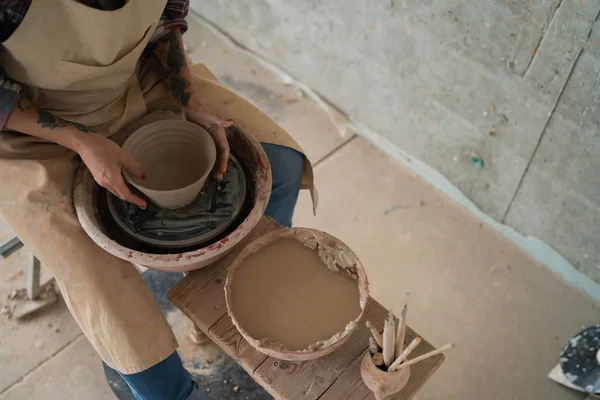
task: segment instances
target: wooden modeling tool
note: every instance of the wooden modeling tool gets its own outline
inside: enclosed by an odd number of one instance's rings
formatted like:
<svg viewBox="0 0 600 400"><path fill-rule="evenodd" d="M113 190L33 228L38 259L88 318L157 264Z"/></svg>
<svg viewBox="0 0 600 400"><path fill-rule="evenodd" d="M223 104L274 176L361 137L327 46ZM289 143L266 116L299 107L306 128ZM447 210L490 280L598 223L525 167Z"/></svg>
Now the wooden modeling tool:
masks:
<svg viewBox="0 0 600 400"><path fill-rule="evenodd" d="M411 360L407 360L408 356L423 342L420 337L414 338L404 349L404 343L407 327L406 323L407 317L407 303L405 301L397 327L394 315L390 309L384 324L383 336L368 320L366 324L372 335L369 339L369 353L365 354L361 363L361 376L365 384L373 393L376 400L389 400L395 394L401 391L409 381L411 373L411 368L405 368L450 349L453 345L449 344L417 357Z"/></svg>
<svg viewBox="0 0 600 400"><path fill-rule="evenodd" d="M369 350L371 354L372 355L373 355L381 350L380 349L375 340L371 335L369 338Z"/></svg>
<svg viewBox="0 0 600 400"><path fill-rule="evenodd" d="M396 359L402 353L403 349L406 331L407 304L405 303L402 309L401 315L399 321L397 332L396 342L395 355Z"/></svg>
<svg viewBox="0 0 600 400"><path fill-rule="evenodd" d="M414 339L413 340L388 368L389 371L395 371L400 365L411 353L421 342L423 340L419 337L418 337Z"/></svg>
<svg viewBox="0 0 600 400"><path fill-rule="evenodd" d="M377 345L381 348L383 348L383 342L382 338L380 334L371 323L372 322L368 321L366 323L367 328L370 329L371 332L373 337L376 342Z"/></svg>
<svg viewBox="0 0 600 400"><path fill-rule="evenodd" d="M383 341L383 353L384 363L386 367L389 367L394 360L395 344L395 338L396 334L395 329L395 318L392 311L390 310L384 324Z"/></svg>
<svg viewBox="0 0 600 400"><path fill-rule="evenodd" d="M447 344L437 349L410 360L404 363L399 365L396 370L397 371L404 368L412 365L429 358L441 353L453 347L455 345L451 344Z"/></svg>
<svg viewBox="0 0 600 400"><path fill-rule="evenodd" d="M383 367L384 365L384 359L382 353L375 353L372 358L375 365L379 367Z"/></svg>

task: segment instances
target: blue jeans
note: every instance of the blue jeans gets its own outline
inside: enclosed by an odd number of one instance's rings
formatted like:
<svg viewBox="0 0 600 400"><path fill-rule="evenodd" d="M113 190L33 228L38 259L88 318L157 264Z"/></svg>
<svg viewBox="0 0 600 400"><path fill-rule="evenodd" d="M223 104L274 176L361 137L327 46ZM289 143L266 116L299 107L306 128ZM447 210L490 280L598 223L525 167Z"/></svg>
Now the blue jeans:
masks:
<svg viewBox="0 0 600 400"><path fill-rule="evenodd" d="M137 400L186 400L190 397L194 388L190 373L185 369L177 352L173 352L169 357L155 365L141 372L133 374L123 374L119 373L128 385L132 393Z"/></svg>
<svg viewBox="0 0 600 400"><path fill-rule="evenodd" d="M304 164L304 158L302 154L290 148L266 143L261 143L270 161L272 169L272 191L270 199L266 209L265 214L271 217L281 225L287 227L292 226L292 219L300 188Z"/></svg>
<svg viewBox="0 0 600 400"><path fill-rule="evenodd" d="M128 385L137 400L193 400L200 399L203 391L193 382L190 373L183 367L179 354L175 351L172 355L150 368L136 374L123 374L119 373ZM297 201L302 177L304 158L299 152L286 147L263 143L261 143L271 163L273 180L271 197L266 209L265 214L273 218L281 225L287 227L291 226L294 209Z"/></svg>

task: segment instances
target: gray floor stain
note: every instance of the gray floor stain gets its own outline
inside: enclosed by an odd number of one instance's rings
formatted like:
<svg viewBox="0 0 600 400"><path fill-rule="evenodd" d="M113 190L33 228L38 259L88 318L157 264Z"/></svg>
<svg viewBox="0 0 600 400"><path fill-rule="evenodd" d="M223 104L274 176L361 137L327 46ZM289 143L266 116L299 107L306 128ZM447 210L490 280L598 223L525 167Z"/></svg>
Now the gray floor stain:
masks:
<svg viewBox="0 0 600 400"><path fill-rule="evenodd" d="M273 92L264 86L253 82L238 80L228 74L219 76L219 80L258 106L264 112L276 121L282 118L285 112L285 104L283 103L280 95Z"/></svg>

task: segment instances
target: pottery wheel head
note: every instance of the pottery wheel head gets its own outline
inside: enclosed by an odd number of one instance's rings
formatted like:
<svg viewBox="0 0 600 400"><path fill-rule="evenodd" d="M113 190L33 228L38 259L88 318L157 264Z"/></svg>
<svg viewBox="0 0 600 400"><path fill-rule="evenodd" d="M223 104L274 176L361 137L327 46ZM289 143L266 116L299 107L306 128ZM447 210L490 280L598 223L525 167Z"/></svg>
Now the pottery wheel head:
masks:
<svg viewBox="0 0 600 400"><path fill-rule="evenodd" d="M106 191L107 201L110 216L116 223L120 229L137 241L144 244L164 248L173 248L195 246L209 241L224 232L233 222L240 212L247 195L246 179L244 171L235 156L231 155L229 160L227 172L221 182L217 181L211 174L206 181L200 193L192 203L182 208L175 210L161 209L139 192L136 193L147 200L148 206L146 210L124 201Z"/></svg>

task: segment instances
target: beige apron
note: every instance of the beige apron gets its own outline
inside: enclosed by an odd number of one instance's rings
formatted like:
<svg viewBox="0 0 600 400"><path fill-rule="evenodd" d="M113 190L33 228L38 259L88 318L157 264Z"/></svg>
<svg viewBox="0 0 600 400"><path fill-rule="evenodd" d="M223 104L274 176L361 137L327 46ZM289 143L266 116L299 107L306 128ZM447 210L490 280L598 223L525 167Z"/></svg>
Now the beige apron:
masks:
<svg viewBox="0 0 600 400"><path fill-rule="evenodd" d="M67 305L84 333L107 364L124 373L135 373L149 368L168 356L177 348L177 342L152 295L133 266L127 262L112 256L93 243L80 226L74 211L72 199L73 181L79 162L70 150L34 137L11 132L0 132L0 214L25 244L55 276ZM68 120L88 125L109 135L149 111L178 107L149 63L138 62L154 30L167 0L130 0L120 9L112 11L97 10L72 0L33 0L24 19L14 34L4 44L2 65L7 75L21 82L36 105ZM261 141L288 146L301 151L296 142L283 130L256 108L219 84L212 74L202 66L193 66L197 85L204 102L216 112L234 119L251 132ZM303 186L313 192L311 164L306 159Z"/></svg>

